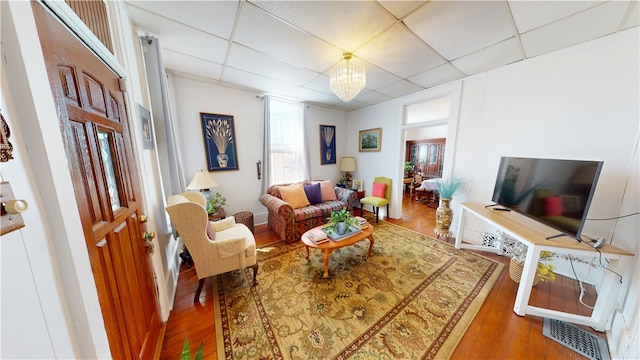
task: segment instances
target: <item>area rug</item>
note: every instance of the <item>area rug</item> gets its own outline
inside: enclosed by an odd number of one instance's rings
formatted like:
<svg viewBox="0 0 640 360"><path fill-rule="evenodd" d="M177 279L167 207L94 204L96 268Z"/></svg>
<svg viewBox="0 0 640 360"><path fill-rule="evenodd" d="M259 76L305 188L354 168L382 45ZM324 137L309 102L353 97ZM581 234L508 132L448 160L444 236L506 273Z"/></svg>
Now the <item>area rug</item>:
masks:
<svg viewBox="0 0 640 360"><path fill-rule="evenodd" d="M465 250L457 250L451 245L384 221L375 224L373 256L367 257L369 239L335 251L329 262L330 279L324 279L321 250L311 249L310 261L305 260L306 250L304 244L275 244L259 252L258 286L251 288L251 270L236 271L218 276L213 282L217 352L218 359L391 359L395 358L414 359L449 358L482 304L503 268L502 264Z"/></svg>

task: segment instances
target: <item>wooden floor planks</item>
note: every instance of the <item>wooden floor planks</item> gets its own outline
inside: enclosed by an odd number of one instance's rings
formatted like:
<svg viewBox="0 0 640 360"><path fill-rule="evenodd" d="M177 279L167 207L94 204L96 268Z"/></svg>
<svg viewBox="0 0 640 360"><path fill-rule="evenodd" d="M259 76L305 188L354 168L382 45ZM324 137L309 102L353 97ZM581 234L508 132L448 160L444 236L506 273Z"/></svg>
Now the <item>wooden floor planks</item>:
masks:
<svg viewBox="0 0 640 360"><path fill-rule="evenodd" d="M505 268L453 354L452 359L587 359L573 351L542 335L542 318L531 316L520 317L512 311L518 285L510 279L508 269L508 258L482 252L483 255L506 264ZM200 303L194 305L193 298L198 282L194 269L190 269L183 263L180 273L174 305L168 321L160 359L179 359L185 338L189 339L192 354L194 354L200 342L204 341L204 359L216 359L213 300L211 279L207 279L200 298ZM575 280L559 276L554 284L541 283L533 289L531 305L546 306L563 311L570 311L583 315L589 315L591 310L578 303L580 289ZM403 215L401 219L383 219L395 224L432 236L435 225L435 210L420 202L412 201L407 193L403 200ZM258 247L278 241L278 237L265 225L255 226L255 234ZM591 286L586 286L587 294L584 299L587 304L594 304L595 292ZM597 333L587 326L582 328L604 338L604 333ZM452 244L454 239L440 239Z"/></svg>

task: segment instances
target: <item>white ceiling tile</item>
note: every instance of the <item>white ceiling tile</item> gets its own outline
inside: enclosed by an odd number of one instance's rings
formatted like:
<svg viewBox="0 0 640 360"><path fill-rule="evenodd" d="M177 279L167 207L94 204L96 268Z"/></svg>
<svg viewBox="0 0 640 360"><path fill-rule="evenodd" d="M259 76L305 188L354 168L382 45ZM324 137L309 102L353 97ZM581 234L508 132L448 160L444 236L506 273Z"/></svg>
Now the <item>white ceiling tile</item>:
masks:
<svg viewBox="0 0 640 360"><path fill-rule="evenodd" d="M364 91L358 96L358 100L364 103L373 104L375 104L390 100L394 99L393 98L392 96L386 95L383 94L375 91Z"/></svg>
<svg viewBox="0 0 640 360"><path fill-rule="evenodd" d="M623 27L623 29L630 29L628 28L639 26L640 22L640 4L636 1L632 1L630 7L628 10L629 15Z"/></svg>
<svg viewBox="0 0 640 360"><path fill-rule="evenodd" d="M297 65L319 72L324 72L334 64L343 52L339 49L331 46L320 40L265 13L256 7L246 3L241 9L236 32L233 41Z"/></svg>
<svg viewBox="0 0 640 360"><path fill-rule="evenodd" d="M395 97L399 97L413 93L425 89L406 80L402 80L398 82L377 90L377 92L381 93L388 96Z"/></svg>
<svg viewBox="0 0 640 360"><path fill-rule="evenodd" d="M381 69L370 64L364 63L366 70L367 79L365 89L375 90L384 87L397 82L403 78L399 77Z"/></svg>
<svg viewBox="0 0 640 360"><path fill-rule="evenodd" d="M514 30L510 22L506 4L502 2L495 1L432 1L407 17L404 21L410 29L427 42L435 50L447 59L452 60L482 49L514 36Z"/></svg>
<svg viewBox="0 0 640 360"><path fill-rule="evenodd" d="M238 84L255 90L261 92L275 94L290 94L298 87L295 85L271 79L251 73L227 67L224 71L222 78L222 81L234 84Z"/></svg>
<svg viewBox="0 0 640 360"><path fill-rule="evenodd" d="M623 2L611 1L590 9L568 18L556 22L521 35L521 40L527 57L532 57L574 45L612 33L616 31L627 9L628 2Z"/></svg>
<svg viewBox="0 0 640 360"><path fill-rule="evenodd" d="M163 51L163 59L165 64L165 68L175 70L180 72L189 73L211 79L220 79L222 70L222 66L219 64L192 57L184 54L170 51Z"/></svg>
<svg viewBox="0 0 640 360"><path fill-rule="evenodd" d="M432 68L445 62L441 57L413 34L400 24L396 24L355 53L359 57L368 62L373 63L393 74L402 77L408 77Z"/></svg>
<svg viewBox="0 0 640 360"><path fill-rule="evenodd" d="M449 63L444 64L415 76L409 78L409 80L416 84L425 88L431 87L461 78L465 76L461 71L457 69Z"/></svg>
<svg viewBox="0 0 640 360"><path fill-rule="evenodd" d="M341 101L333 94L329 94L319 91L305 87L301 87L296 89L294 94L289 94L289 96L295 96L300 98L307 99L304 101L309 101L319 103L326 103L334 105L338 105Z"/></svg>
<svg viewBox="0 0 640 360"><path fill-rule="evenodd" d="M219 63L223 63L228 45L228 41L174 21L161 16L151 14L151 13L134 8L131 12L137 14L137 18L141 20L138 28L143 32L158 37L160 45L163 49L169 49L175 52L186 54L206 60Z"/></svg>
<svg viewBox="0 0 640 360"><path fill-rule="evenodd" d="M224 38L229 39L236 16L237 10L239 5L239 1L127 1L129 11L133 11L134 7L160 15L165 18L170 18L185 25L199 29Z"/></svg>
<svg viewBox="0 0 640 360"><path fill-rule="evenodd" d="M602 1L519 1L509 0L509 6L519 33L524 33L531 30L548 24L574 14L602 3Z"/></svg>
<svg viewBox="0 0 640 360"><path fill-rule="evenodd" d="M332 93L330 89L329 82L329 76L322 74L321 74L308 83L304 85L306 87L313 90L322 92L326 94L330 94Z"/></svg>
<svg viewBox="0 0 640 360"><path fill-rule="evenodd" d="M379 4L385 8L394 16L398 19L402 19L408 14L426 3L425 1L404 1L394 0L392 1L378 1Z"/></svg>
<svg viewBox="0 0 640 360"><path fill-rule="evenodd" d="M497 44L453 61L452 64L461 71L468 75L476 74L490 69L495 68L521 60L524 58L517 38L512 38Z"/></svg>
<svg viewBox="0 0 640 360"><path fill-rule="evenodd" d="M237 44L233 44L231 48L227 62L228 66L249 72L255 73L259 72L263 76L301 86L307 83L319 75L319 74L281 61L264 54Z"/></svg>
<svg viewBox="0 0 640 360"><path fill-rule="evenodd" d="M259 1L255 5L288 22L308 32L313 34L344 51L353 51L374 36L382 32L396 20L374 3L370 1Z"/></svg>

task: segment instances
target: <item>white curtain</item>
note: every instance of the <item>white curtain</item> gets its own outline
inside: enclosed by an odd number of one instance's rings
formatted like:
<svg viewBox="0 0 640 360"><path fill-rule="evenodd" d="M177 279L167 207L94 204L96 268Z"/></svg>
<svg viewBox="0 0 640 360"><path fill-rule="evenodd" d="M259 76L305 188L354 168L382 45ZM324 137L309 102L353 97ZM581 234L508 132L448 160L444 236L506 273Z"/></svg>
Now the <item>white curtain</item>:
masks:
<svg viewBox="0 0 640 360"><path fill-rule="evenodd" d="M271 151L270 140L270 96L265 96L262 98L263 102L263 132L262 136L263 142L263 155L261 161L262 168L261 175L261 185L260 194L265 194L267 190L270 185L269 181L270 175L270 155Z"/></svg>
<svg viewBox="0 0 640 360"><path fill-rule="evenodd" d="M304 104L276 98L264 96L264 124L263 139L264 143L263 174L262 188L263 192L272 184L297 182L310 178L308 148L306 136L305 116L306 112Z"/></svg>

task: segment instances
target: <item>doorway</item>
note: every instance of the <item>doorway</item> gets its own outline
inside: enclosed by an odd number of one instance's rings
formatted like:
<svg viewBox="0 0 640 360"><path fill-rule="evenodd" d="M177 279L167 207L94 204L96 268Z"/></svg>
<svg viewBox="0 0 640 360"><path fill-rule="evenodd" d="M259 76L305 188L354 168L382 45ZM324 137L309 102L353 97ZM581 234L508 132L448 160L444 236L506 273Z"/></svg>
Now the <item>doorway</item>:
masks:
<svg viewBox="0 0 640 360"><path fill-rule="evenodd" d="M134 166L126 104L120 85L121 78L116 74L38 2L31 2L47 68L50 85L56 106L75 196L71 204L78 206L81 222L110 351L113 358L153 358L160 335L161 324L153 271L145 242L141 235L144 222L141 217L139 181Z"/></svg>
<svg viewBox="0 0 640 360"><path fill-rule="evenodd" d="M404 166L406 161L414 162L413 167L413 172L419 171L427 178L446 177L451 174L453 167L454 153L457 131L457 121L461 86L461 82L422 92L421 98L404 105L404 117L402 121L401 143L403 147L401 162ZM413 183L414 188L420 185ZM415 149L415 154L410 152Z"/></svg>

